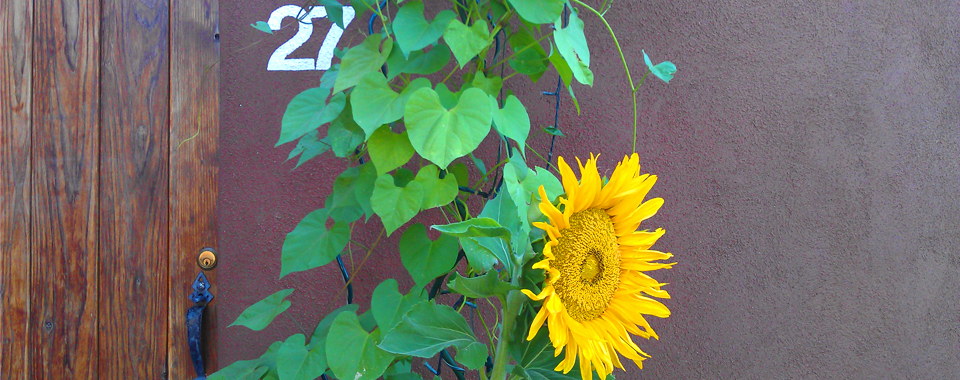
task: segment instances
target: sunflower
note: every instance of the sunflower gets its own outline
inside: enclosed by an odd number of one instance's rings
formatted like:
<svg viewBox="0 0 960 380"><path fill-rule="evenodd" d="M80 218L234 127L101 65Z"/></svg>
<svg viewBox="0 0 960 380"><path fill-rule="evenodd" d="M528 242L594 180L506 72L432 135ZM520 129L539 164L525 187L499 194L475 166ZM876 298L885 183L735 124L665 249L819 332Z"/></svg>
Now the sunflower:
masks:
<svg viewBox="0 0 960 380"><path fill-rule="evenodd" d="M664 233L663 229L637 231L641 222L653 216L663 204L661 197L642 201L656 181L656 176L639 173L640 167L638 154L623 158L605 184L599 174L593 154L585 166L577 159L582 178L578 181L574 173L561 157L557 162L566 194L558 200L561 208L556 207L546 195L543 186L539 190L541 201L538 207L551 223L533 223L548 233L548 240L543 250L545 259L534 264L533 268L546 270L547 278L540 294L522 290L531 300L544 301L531 326L527 339L532 341L546 320L555 357L565 350L565 357L555 369L568 374L578 360L583 380L591 380L593 368L603 378L610 374L614 367L624 369L617 353L633 361L642 369L642 360L649 357L632 340L629 334L647 338L659 338L644 318L643 314L666 318L671 313L663 304L649 297L670 298L669 294L661 289L662 284L643 272L672 267L672 263L653 262L671 258L672 254L649 249Z"/></svg>

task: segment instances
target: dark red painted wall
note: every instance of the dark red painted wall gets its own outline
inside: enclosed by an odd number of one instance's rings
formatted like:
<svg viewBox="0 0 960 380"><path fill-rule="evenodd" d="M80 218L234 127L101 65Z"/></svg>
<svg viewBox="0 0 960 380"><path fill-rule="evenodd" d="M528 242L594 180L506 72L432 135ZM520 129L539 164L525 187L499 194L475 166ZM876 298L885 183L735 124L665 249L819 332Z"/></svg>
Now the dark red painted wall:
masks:
<svg viewBox="0 0 960 380"><path fill-rule="evenodd" d="M939 1L729 1L715 2L654 0L641 2L617 1L608 18L618 34L636 77L643 73L642 48L656 61L673 60L680 70L669 86L651 78L640 92L640 152L645 169L661 178L653 192L667 203L652 223L669 231L657 246L674 253L679 265L656 275L670 285L672 318L652 321L662 340L638 343L655 358L623 378L951 378L960 372L960 197L960 3ZM266 72L266 61L271 51L294 32L290 29L243 50L264 36L247 25L266 18L281 2L227 1L222 8L222 104L220 192L220 363L258 356L269 342L299 331L285 316L263 333L226 327L246 306L282 288L296 287L288 314L311 330L320 315L342 304L342 283L334 265L278 280L280 247L285 236L305 214L319 207L344 163L335 159L318 160L292 172L293 163L283 163L289 148L274 148L283 109L293 95L317 84L318 72ZM576 87L583 112L578 118L566 98L559 125L572 137L558 140L558 152L566 157L604 151L601 164L610 169L616 158L630 151L630 102L616 49L597 20L585 14L596 80L594 88ZM365 306L375 285L392 275L403 277L394 236L382 242L358 276L356 300ZM537 126L552 125L552 101L538 93L557 84L550 76L535 84L512 78L507 85L520 95ZM544 133L533 133L532 147L545 152L549 143ZM377 224L358 233L359 241L371 243ZM320 43L304 47L304 58L316 53Z"/></svg>

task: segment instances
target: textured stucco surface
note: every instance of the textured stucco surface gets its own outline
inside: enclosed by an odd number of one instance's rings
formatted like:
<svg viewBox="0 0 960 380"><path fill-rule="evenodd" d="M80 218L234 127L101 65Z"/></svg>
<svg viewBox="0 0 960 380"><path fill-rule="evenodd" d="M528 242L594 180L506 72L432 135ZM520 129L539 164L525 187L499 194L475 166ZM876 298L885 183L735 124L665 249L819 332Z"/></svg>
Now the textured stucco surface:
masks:
<svg viewBox="0 0 960 380"><path fill-rule="evenodd" d="M656 61L671 59L680 70L669 86L651 77L640 92L640 147L644 169L660 177L653 193L667 202L649 226L668 230L656 247L676 254L677 267L654 275L669 284L671 318L651 321L661 340L637 342L654 358L618 378L705 379L724 378L956 378L960 369L960 191L960 4L955 1L731 1L713 2L652 0L641 2L617 1L608 16L621 41L636 78L643 74L642 48ZM300 330L286 316L262 333L226 327L246 306L281 288L297 287L289 314L311 331L318 316L342 304L341 281L333 265L278 280L280 247L285 236L305 214L319 207L345 162L322 159L291 172L294 163L283 163L289 148L273 149L283 108L293 95L316 84L318 74L265 72L267 56L291 32L242 51L261 36L247 25L266 16L281 3L228 1L222 9L221 30L223 40L220 214L220 364L255 357L272 341ZM586 14L596 86L576 88L583 112L579 117L566 100L559 127L574 137L558 140L558 152L566 157L604 151L600 164L609 171L620 155L630 151L630 103L617 51L597 20ZM356 301L366 305L373 288L401 266L397 254L379 248L359 273ZM547 76L538 83L507 82L524 101L538 127L552 124L552 101L538 94L555 86L555 77ZM544 152L550 143L543 133L534 133L531 146ZM359 241L372 242L375 225L357 233ZM395 247L398 233L379 246Z"/></svg>

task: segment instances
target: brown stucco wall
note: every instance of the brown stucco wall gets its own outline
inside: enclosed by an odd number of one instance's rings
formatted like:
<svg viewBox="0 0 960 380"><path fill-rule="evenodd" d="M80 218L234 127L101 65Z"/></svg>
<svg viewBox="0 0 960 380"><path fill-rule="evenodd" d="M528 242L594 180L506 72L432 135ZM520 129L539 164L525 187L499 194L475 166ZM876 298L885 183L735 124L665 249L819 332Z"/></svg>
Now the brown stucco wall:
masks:
<svg viewBox="0 0 960 380"><path fill-rule="evenodd" d="M670 283L672 318L652 321L662 340L638 342L653 357L643 369L618 378L955 378L960 369L960 192L960 4L955 1L730 1L714 2L656 0L640 2L618 1L608 17L619 36L636 77L643 73L641 48L656 61L673 60L680 70L669 86L651 77L640 93L640 152L645 169L660 176L653 193L667 202L652 224L668 231L657 247L674 253L679 264L656 277ZM248 305L277 290L296 286L290 315L312 330L318 315L341 305L344 296L334 297L343 284L334 265L278 280L280 247L286 233L307 213L319 207L344 163L334 159L318 160L292 172L293 163L283 163L289 148L273 149L285 105L295 93L317 84L317 72L265 72L268 54L292 32L241 51L262 36L247 25L264 18L281 3L226 1L222 9L222 98L220 213L220 364L257 356L269 342L299 331L286 316L262 333L225 327ZM630 151L630 102L616 49L597 20L586 14L596 81L594 88L577 87L583 113L578 118L567 100L559 124L572 137L559 140L558 152L566 157L604 151L601 162L609 170L617 157ZM392 274L403 277L397 253L379 248L358 275L356 302L367 305L372 288ZM535 85L521 80L507 84L518 92L538 126L552 125L552 101L538 93L556 85L549 75ZM532 147L544 152L550 143L543 133L533 133ZM359 233L359 241L373 241L369 228ZM380 247L396 247L397 233Z"/></svg>

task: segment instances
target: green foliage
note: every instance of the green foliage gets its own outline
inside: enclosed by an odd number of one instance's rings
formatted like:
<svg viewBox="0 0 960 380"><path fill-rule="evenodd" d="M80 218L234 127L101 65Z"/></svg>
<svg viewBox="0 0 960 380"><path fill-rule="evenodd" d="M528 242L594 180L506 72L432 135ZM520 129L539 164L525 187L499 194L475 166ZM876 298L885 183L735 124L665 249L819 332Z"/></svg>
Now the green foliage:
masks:
<svg viewBox="0 0 960 380"><path fill-rule="evenodd" d="M288 233L284 242L281 254L281 278L290 273L309 270L326 264L333 260L345 248L350 236L349 224L342 222L336 222L328 229L326 225L329 212L325 209L319 209L307 215L296 227L292 232Z"/></svg>
<svg viewBox="0 0 960 380"><path fill-rule="evenodd" d="M484 275L472 278L464 277L454 272L454 277L448 282L448 286L451 290L470 298L482 298L498 296L505 296L511 290L517 290L517 287L501 280L496 271L491 271Z"/></svg>
<svg viewBox="0 0 960 380"><path fill-rule="evenodd" d="M564 374L553 370L562 357L554 357L546 327L531 342L524 339L535 310L519 289L540 290L545 275L531 266L544 247L544 233L531 223L545 220L539 209L540 187L553 204L564 191L554 169L528 144L532 119L521 99L509 92L513 76L525 76L535 83L553 67L579 115L580 107L573 86L594 85L590 51L581 14L593 15L610 33L624 67L634 103L634 146L636 142L638 84L634 83L621 46L603 14L580 0L526 0L460 1L432 3L427 20L422 0L389 0L381 10L378 0L350 0L357 17L372 16L380 28L352 46L338 46L333 53L341 60L321 75L319 86L299 93L286 105L276 145L297 141L286 159L298 158L295 168L329 151L348 163L335 180L322 208L306 215L286 237L281 252L281 276L329 264L351 241L351 232L377 214L386 235L403 230L396 249L354 242L370 254L397 254L415 284L413 290L404 295L395 279L388 279L374 289L368 311L357 316L358 305L343 306L322 318L310 338L298 333L275 343L258 359L236 362L211 375L210 379L314 379L325 373L328 378L407 380L421 379L411 371L411 357L429 358L454 347L456 365L472 370L480 369L491 355L494 365L490 379L503 380L508 376L539 380L579 379L579 369ZM248 307L233 324L260 331L290 306L288 288ZM496 350L480 342L463 315L463 306L484 298L499 299L491 340L500 344ZM473 154L493 128L497 133L489 141L509 151L496 161ZM644 61L651 74L668 83L677 67L668 61L654 65L644 51ZM332 22L343 28L344 4L336 0L320 0ZM432 241L424 224L409 222L423 213L426 221L447 220L431 227L442 233ZM466 297L457 310L438 302L448 292ZM566 134L554 126L539 126L549 135L562 137ZM274 32L261 20L250 25L266 34ZM461 250L468 269L462 272L455 269ZM483 207L475 218L467 208ZM423 288L433 282L429 294Z"/></svg>
<svg viewBox="0 0 960 380"><path fill-rule="evenodd" d="M475 88L466 89L461 95L455 106L449 109L443 105L437 92L428 88L421 88L413 93L407 101L404 116L412 145L421 156L444 169L454 160L468 154L477 148L489 131L493 115L487 96L483 91Z"/></svg>
<svg viewBox="0 0 960 380"><path fill-rule="evenodd" d="M463 316L449 306L436 304L427 300L416 305L405 315L397 326L385 335L379 347L395 354L428 358L433 356L446 347L455 346L459 351L468 350L475 350L469 347L476 345L484 346L475 336Z"/></svg>
<svg viewBox="0 0 960 380"><path fill-rule="evenodd" d="M381 376L394 359L393 355L376 346L380 339L380 331L369 333L363 328L356 314L351 312L343 312L336 317L330 329L326 343L326 352L331 353L327 358L330 368L338 378L359 380L364 379L375 379Z"/></svg>
<svg viewBox="0 0 960 380"><path fill-rule="evenodd" d="M399 247L401 261L414 281L416 288L421 288L428 282L452 269L456 261L459 249L456 239L442 234L435 242L429 239L424 225L417 223L407 228L400 240Z"/></svg>
<svg viewBox="0 0 960 380"><path fill-rule="evenodd" d="M277 292L267 297L244 310L241 314L230 326L240 325L255 331L260 331L270 324L274 318L291 306L290 301L284 299L292 293L295 289L286 289Z"/></svg>
<svg viewBox="0 0 960 380"><path fill-rule="evenodd" d="M327 91L319 87L306 90L295 96L288 105L282 119L280 137L275 146L278 146L297 139L327 123L332 121L338 117L345 106L346 98L344 94L337 94L326 103Z"/></svg>

